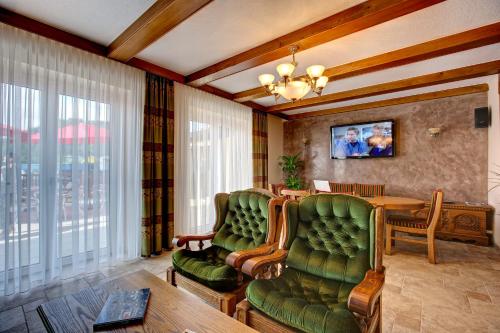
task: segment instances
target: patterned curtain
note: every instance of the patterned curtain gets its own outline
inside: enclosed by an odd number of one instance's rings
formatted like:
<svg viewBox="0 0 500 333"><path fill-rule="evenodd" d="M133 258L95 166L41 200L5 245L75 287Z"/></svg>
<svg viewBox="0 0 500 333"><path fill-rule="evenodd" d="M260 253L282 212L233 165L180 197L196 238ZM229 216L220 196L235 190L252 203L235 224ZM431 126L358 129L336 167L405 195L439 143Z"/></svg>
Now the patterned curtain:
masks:
<svg viewBox="0 0 500 333"><path fill-rule="evenodd" d="M253 110L252 114L253 118L253 133L252 137L253 159L253 186L256 188L262 188L267 189L268 185L268 137L267 114L257 110Z"/></svg>
<svg viewBox="0 0 500 333"><path fill-rule="evenodd" d="M143 200L142 223L142 241L141 256L148 256L161 253L163 248L172 249L171 242L173 235L173 143L174 116L173 89L173 82L154 74L146 73L146 90L144 116L143 141L143 178L142 182Z"/></svg>

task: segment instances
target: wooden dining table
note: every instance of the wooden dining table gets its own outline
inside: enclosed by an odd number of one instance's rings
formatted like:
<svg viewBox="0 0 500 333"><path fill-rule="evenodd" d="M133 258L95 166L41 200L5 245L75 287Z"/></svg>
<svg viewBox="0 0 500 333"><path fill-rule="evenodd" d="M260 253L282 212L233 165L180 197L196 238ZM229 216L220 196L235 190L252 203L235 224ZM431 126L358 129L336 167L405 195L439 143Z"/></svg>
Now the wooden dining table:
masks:
<svg viewBox="0 0 500 333"><path fill-rule="evenodd" d="M417 210L425 208L425 202L422 200L412 198L391 196L377 196L375 197L362 197L368 202L375 206L382 206L386 210Z"/></svg>

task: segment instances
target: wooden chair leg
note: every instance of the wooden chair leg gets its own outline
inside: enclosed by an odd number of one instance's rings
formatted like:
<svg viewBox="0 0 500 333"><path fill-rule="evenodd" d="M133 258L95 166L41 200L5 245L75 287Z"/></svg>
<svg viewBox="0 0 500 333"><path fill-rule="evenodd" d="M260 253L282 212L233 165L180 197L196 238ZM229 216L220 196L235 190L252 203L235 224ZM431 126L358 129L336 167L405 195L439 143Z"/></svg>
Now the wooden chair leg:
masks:
<svg viewBox="0 0 500 333"><path fill-rule="evenodd" d="M427 236L428 254L428 259L430 263L435 264L436 264L435 242L435 238L434 235L429 235Z"/></svg>
<svg viewBox="0 0 500 333"><path fill-rule="evenodd" d="M379 308L379 316L377 324L375 328L374 333L381 333L382 331L382 310L381 301L380 301L378 306Z"/></svg>
<svg viewBox="0 0 500 333"><path fill-rule="evenodd" d="M177 286L175 280L175 270L173 266L171 266L167 268L166 274L166 278L167 282L176 287Z"/></svg>
<svg viewBox="0 0 500 333"><path fill-rule="evenodd" d="M247 318L247 314L250 308L250 305L246 299L244 299L237 304L236 309L236 319L246 325L247 325L248 321Z"/></svg>
<svg viewBox="0 0 500 333"><path fill-rule="evenodd" d="M392 245L393 232L391 224L386 224L386 247L385 251L386 255L391 255Z"/></svg>
<svg viewBox="0 0 500 333"><path fill-rule="evenodd" d="M225 295L219 302L219 310L227 315L231 317L233 317L234 314L236 309L236 296L234 295L229 295L231 296Z"/></svg>
<svg viewBox="0 0 500 333"><path fill-rule="evenodd" d="M368 321L364 322L365 325L362 324L360 328L362 333L381 333L382 331L382 308L381 304L382 298L381 296L377 305L375 305L376 309L375 310L372 318L366 318L367 320Z"/></svg>

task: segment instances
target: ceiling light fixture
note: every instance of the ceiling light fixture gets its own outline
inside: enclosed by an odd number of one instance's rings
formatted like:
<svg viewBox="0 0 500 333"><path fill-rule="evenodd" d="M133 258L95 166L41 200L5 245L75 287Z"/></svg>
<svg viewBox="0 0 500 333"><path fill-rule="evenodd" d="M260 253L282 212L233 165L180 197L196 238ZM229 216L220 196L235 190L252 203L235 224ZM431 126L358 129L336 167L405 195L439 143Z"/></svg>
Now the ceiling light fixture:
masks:
<svg viewBox="0 0 500 333"><path fill-rule="evenodd" d="M274 83L275 76L271 74L261 74L258 78L262 86L265 87L267 94L275 96L277 102L280 96L293 102L299 100L312 91L319 96L328 82L328 77L323 75L325 67L321 65L314 65L310 66L306 69L307 75L305 78L294 79L293 75L298 64L295 60L295 54L298 50L298 46L291 46L290 51L292 55L292 62L279 64L276 69L281 79Z"/></svg>

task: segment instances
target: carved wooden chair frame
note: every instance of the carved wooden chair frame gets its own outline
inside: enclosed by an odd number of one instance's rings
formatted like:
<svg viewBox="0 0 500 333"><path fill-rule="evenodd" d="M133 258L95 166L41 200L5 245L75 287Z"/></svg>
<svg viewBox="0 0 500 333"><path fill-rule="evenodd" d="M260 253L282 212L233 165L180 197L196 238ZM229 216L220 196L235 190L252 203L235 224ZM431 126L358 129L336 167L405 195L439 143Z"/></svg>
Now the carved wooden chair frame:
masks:
<svg viewBox="0 0 500 333"><path fill-rule="evenodd" d="M354 315L360 329L364 333L381 332L381 305L382 301L381 296L385 278L385 269L382 264L382 260L384 249L384 212L383 207L375 207L376 211L375 220L376 227L375 231L376 243L375 263L374 269L367 272L363 281L351 290L348 300L348 308ZM269 279L277 277L281 274L284 267L288 251L284 248L287 241L288 234L287 230L288 226L288 220L287 205L294 200L288 200L284 202L283 210L284 220L279 245L279 249L270 254L264 256L251 258L244 263L241 270L246 274L257 279ZM293 328L278 322L252 307L245 298L236 306L236 318L241 322L259 331L269 333L298 332Z"/></svg>
<svg viewBox="0 0 500 333"><path fill-rule="evenodd" d="M171 265L167 270L167 282L175 286L185 289L203 299L204 301L228 315L233 316L237 303L245 298L245 292L248 282L244 282L243 273L241 269L245 261L253 257L266 255L272 253L278 246L277 238L281 231L282 219L281 209L283 205L284 199L280 197L273 196L268 203L268 232L265 243L255 249L243 250L230 253L226 258L226 264L233 266L238 273L238 286L235 290L227 292L222 292L214 290L196 281L190 279L176 272L175 268ZM203 249L205 241L211 240L215 237L217 225L214 225L214 229L211 233L203 235L182 235L176 236L173 240L173 244L179 247L185 246L186 249L190 249L190 242L196 242L199 250ZM268 194L273 194L266 190L258 189L249 189L252 191ZM218 193L215 197L215 203L222 196L230 196L226 193ZM217 221L221 221L221 212L217 209L216 213L217 217Z"/></svg>

